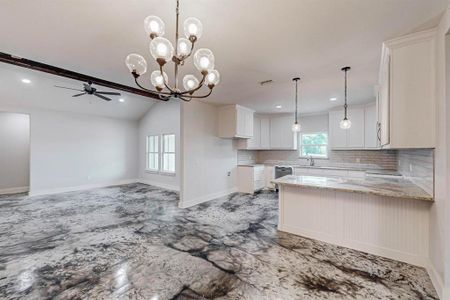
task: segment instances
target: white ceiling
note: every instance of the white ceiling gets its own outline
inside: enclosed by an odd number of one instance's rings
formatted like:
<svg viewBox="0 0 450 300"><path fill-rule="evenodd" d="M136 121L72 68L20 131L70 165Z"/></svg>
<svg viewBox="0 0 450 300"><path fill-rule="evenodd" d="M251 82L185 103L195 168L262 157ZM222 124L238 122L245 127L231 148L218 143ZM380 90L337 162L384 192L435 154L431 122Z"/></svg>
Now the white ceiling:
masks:
<svg viewBox="0 0 450 300"><path fill-rule="evenodd" d="M0 111L2 106L10 107L16 109L27 109L32 108L71 112L132 120L138 120L148 111L155 101L147 98L119 91L123 95L119 96L108 96L113 100L108 102L91 95L84 95L80 97L73 98L72 95L79 93L76 91L56 88L55 85L63 86L78 89L82 89L82 82L77 81L27 69L5 64L0 64ZM113 91L115 90L93 85L100 91ZM30 83L23 83L21 79L27 79L31 81ZM121 98L125 101L122 103L117 100Z"/></svg>
<svg viewBox="0 0 450 300"><path fill-rule="evenodd" d="M448 4L447 0L230 0L181 0L181 18L196 16L204 23L204 33L197 46L211 48L215 54L217 68L222 76L222 82L207 101L211 103L239 103L253 108L259 112L293 111L293 76L302 76L300 111L304 113L323 111L343 103L343 75L339 68L346 65L352 66L349 76L349 103L363 103L373 99L373 87L376 83L382 41L434 25L439 16ZM0 15L0 39L2 43L0 51L10 53L121 83L133 85L132 79L124 64L124 58L131 52L138 52L150 59L148 48L149 41L143 29L143 19L151 13L160 16L166 23L166 36L173 41L175 0L95 0L67 0L63 1L45 0L2 0ZM257 82L269 79L275 80L273 84L262 87ZM193 72L190 60L182 73ZM338 101L330 102L329 97L338 97ZM281 110L274 109L277 104L284 106Z"/></svg>

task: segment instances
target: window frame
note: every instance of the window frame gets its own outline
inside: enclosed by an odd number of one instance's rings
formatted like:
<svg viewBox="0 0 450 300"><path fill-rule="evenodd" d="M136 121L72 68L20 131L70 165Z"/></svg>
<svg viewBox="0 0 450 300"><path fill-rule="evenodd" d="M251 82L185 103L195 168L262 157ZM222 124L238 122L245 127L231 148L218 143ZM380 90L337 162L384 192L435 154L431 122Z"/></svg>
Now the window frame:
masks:
<svg viewBox="0 0 450 300"><path fill-rule="evenodd" d="M175 175L176 173L177 168L176 161L176 137L175 133L164 133L166 134L161 134L161 141L162 139L161 146L161 155L160 160L161 158L160 168L160 172L161 174L170 175ZM174 160L174 171L169 171L165 170L164 162L164 158L165 154L173 154ZM168 136L173 136L173 144L174 142L173 152L171 151L166 151L165 146L165 137Z"/></svg>
<svg viewBox="0 0 450 300"><path fill-rule="evenodd" d="M319 131L315 132L299 132L299 138L298 136L299 142L299 158L303 158L306 159L312 156L315 159L329 159L329 154L330 150L329 143L329 138L328 131ZM327 139L327 143L325 144L310 144L304 145L303 142L303 135L312 135L314 134L325 134ZM325 146L326 148L326 156L310 155L303 155L303 147L306 146Z"/></svg>
<svg viewBox="0 0 450 300"><path fill-rule="evenodd" d="M160 169L160 135L150 134L146 136L146 163L145 170L148 172L154 173L158 173ZM150 160L149 161L150 154L156 154L157 158L156 163L157 161L157 168L155 169L150 168L149 164ZM149 146L150 137L151 138L156 138L157 145L156 150L157 151L150 151Z"/></svg>

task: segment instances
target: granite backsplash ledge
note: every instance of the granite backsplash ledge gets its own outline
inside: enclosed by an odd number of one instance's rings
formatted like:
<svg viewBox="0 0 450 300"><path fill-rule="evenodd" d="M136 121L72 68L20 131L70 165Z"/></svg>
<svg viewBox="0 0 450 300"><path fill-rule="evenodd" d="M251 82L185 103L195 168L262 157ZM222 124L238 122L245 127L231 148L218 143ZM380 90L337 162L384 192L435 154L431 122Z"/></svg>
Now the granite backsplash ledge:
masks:
<svg viewBox="0 0 450 300"><path fill-rule="evenodd" d="M357 150L335 151L330 151L328 159L315 159L315 165L320 166L333 166L340 167L361 168L374 169L397 170L398 162L398 152L395 150ZM271 150L266 151L264 150L255 151L247 150L238 150L238 164L245 164L259 163L264 164L274 164L278 163L283 164L308 164L306 158L299 158L298 151L292 150L285 150L281 151Z"/></svg>

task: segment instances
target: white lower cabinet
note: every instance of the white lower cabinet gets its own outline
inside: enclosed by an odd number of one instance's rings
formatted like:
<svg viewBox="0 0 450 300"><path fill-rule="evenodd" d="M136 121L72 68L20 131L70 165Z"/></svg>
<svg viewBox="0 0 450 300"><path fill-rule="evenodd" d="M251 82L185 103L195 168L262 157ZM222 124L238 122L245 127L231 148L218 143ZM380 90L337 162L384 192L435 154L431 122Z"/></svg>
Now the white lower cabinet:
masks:
<svg viewBox="0 0 450 300"><path fill-rule="evenodd" d="M237 171L237 182L238 192L243 193L248 193L252 194L256 191L264 188L266 184L266 178L265 169L264 165L256 165L252 166L238 166Z"/></svg>

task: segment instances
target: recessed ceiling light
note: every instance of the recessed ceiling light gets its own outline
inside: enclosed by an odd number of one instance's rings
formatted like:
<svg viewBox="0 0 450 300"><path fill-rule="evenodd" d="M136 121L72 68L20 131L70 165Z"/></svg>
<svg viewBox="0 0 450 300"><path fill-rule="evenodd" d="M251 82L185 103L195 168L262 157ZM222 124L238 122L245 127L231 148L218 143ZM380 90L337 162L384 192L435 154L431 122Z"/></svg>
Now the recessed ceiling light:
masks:
<svg viewBox="0 0 450 300"><path fill-rule="evenodd" d="M25 78L21 80L22 82L27 84L31 83L31 80Z"/></svg>
<svg viewBox="0 0 450 300"><path fill-rule="evenodd" d="M332 101L336 101L338 99L335 97L333 97L328 100Z"/></svg>
<svg viewBox="0 0 450 300"><path fill-rule="evenodd" d="M119 98L118 101L122 103L125 102L125 99L121 98Z"/></svg>
<svg viewBox="0 0 450 300"><path fill-rule="evenodd" d="M280 109L283 107L280 105L276 105L275 108Z"/></svg>

